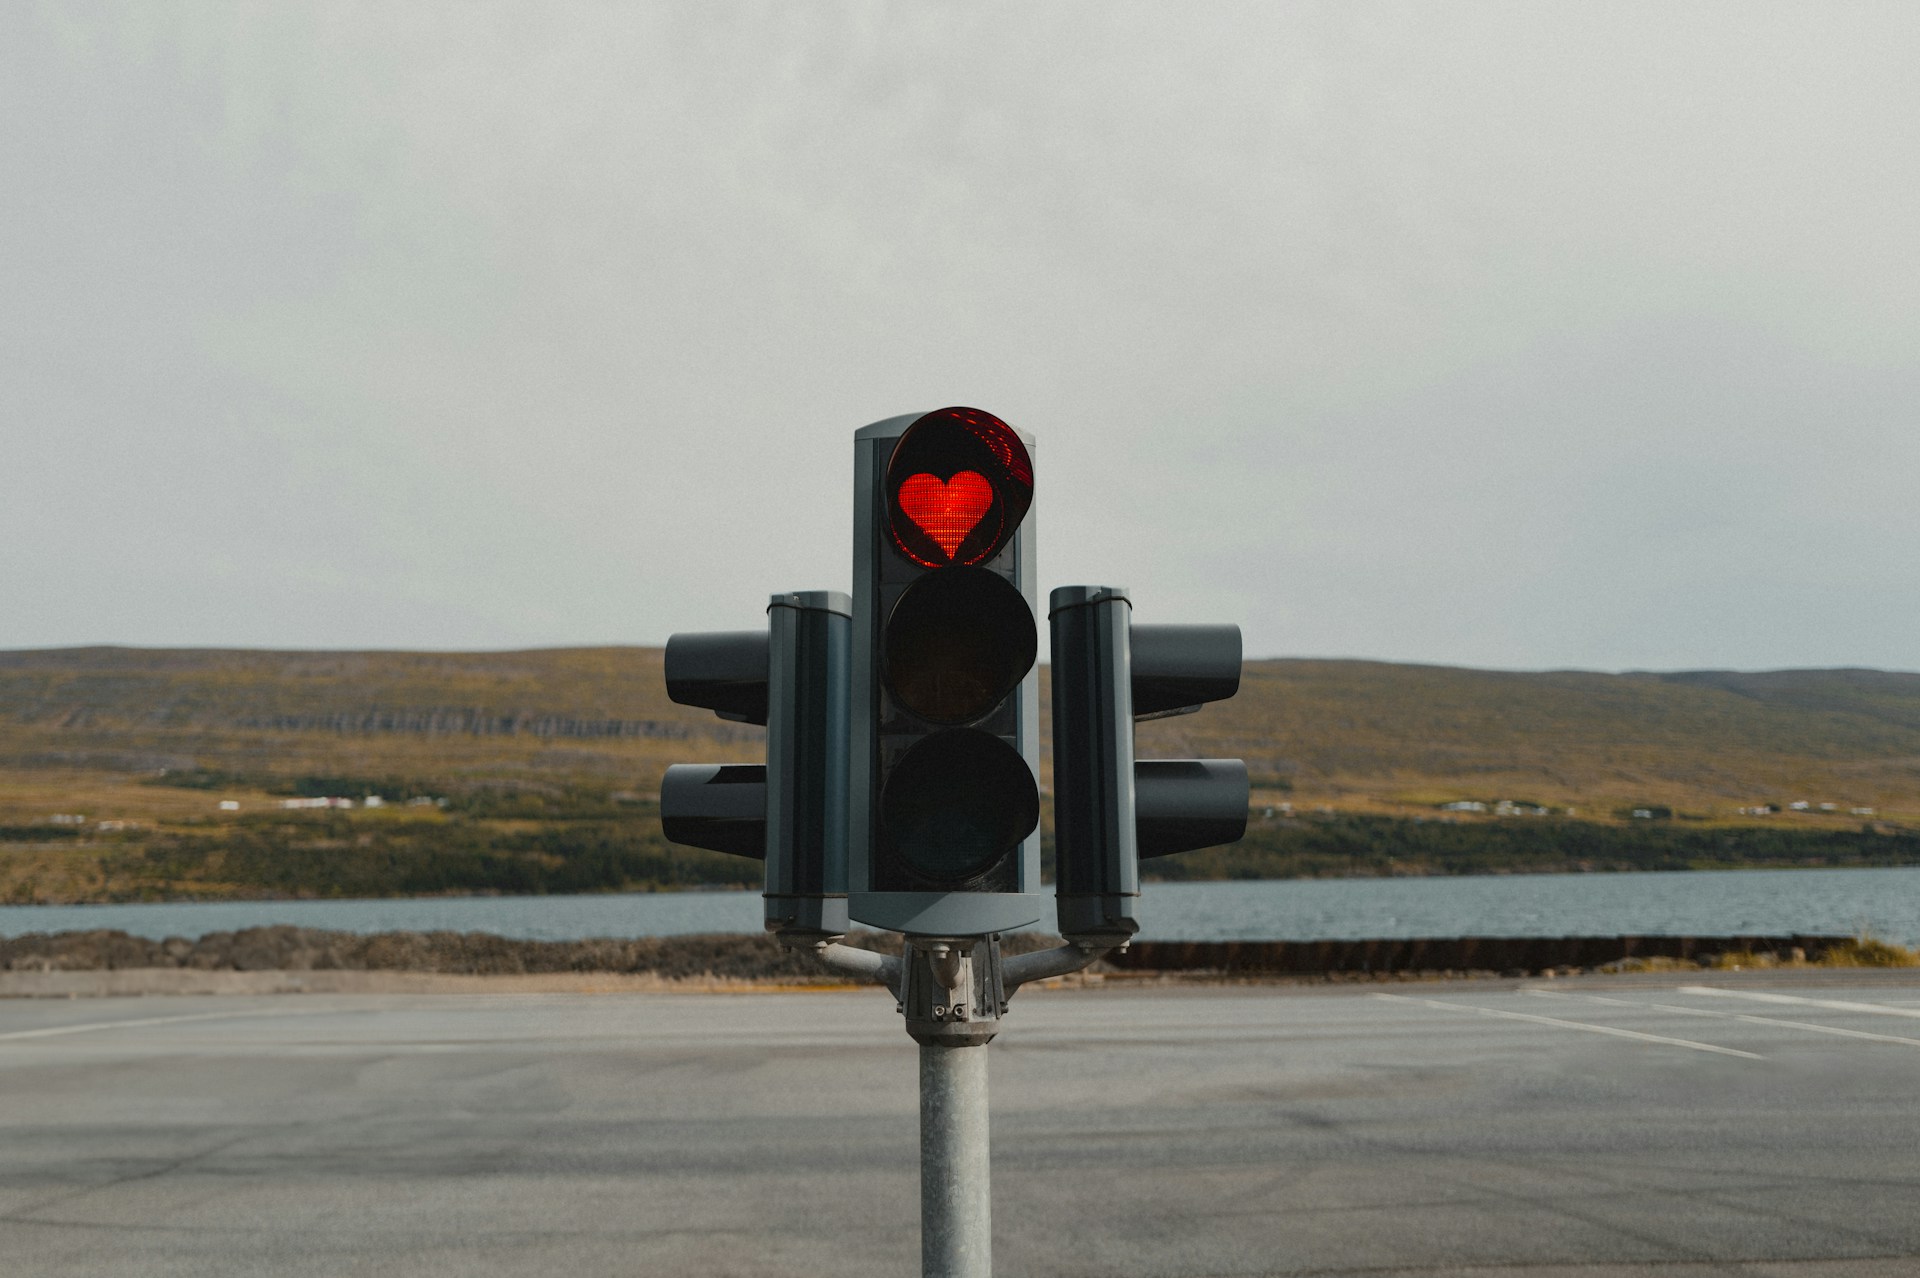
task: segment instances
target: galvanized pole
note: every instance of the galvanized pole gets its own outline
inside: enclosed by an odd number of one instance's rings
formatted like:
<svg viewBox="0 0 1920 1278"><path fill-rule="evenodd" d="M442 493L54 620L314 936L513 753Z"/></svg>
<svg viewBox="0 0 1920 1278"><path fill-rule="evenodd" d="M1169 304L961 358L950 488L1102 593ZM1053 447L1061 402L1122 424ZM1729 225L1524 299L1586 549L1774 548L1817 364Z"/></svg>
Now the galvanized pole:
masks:
<svg viewBox="0 0 1920 1278"><path fill-rule="evenodd" d="M988 1076L987 1046L947 1046L923 1042L919 1049L921 1151L922 1269L924 1278L990 1278L992 1270Z"/></svg>
<svg viewBox="0 0 1920 1278"><path fill-rule="evenodd" d="M836 969L881 983L893 993L919 1050L923 1278L991 1278L991 1196L987 1043L995 1036L1012 990L1024 983L1080 970L1105 952L1102 947L1074 945L1002 960L998 936L946 938L908 935L898 959L823 940L811 945L820 958Z"/></svg>
<svg viewBox="0 0 1920 1278"><path fill-rule="evenodd" d="M906 936L896 991L909 1033L919 1045L922 1238L923 1278L990 1278L992 1269L987 1045L996 1033L1005 1002L998 937L944 937Z"/></svg>

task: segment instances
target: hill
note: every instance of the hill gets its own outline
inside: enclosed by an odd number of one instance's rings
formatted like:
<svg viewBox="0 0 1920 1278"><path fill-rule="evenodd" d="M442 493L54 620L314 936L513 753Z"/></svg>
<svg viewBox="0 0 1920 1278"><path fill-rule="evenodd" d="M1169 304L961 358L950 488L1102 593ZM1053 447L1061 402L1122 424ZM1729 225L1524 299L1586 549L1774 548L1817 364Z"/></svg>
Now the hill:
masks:
<svg viewBox="0 0 1920 1278"><path fill-rule="evenodd" d="M490 653L306 652L85 648L0 652L0 897L25 901L149 896L559 890L752 882L757 865L664 844L652 798L668 763L755 759L761 733L666 701L660 649L602 648ZM1909 827L1920 827L1920 675L1866 670L1516 673L1354 661L1274 660L1248 663L1240 696L1199 714L1141 725L1141 756L1243 756L1255 778L1255 823L1245 846L1161 862L1166 874L1406 872L1603 865L1889 863L1920 859ZM380 809L288 811L289 797L384 798ZM1484 804L1486 812L1444 810L1448 804Z"/></svg>
<svg viewBox="0 0 1920 1278"><path fill-rule="evenodd" d="M1322 800L1359 798L1389 806L1416 807L1453 798L1512 799L1595 810L1653 805L1715 817L1736 817L1740 808L1805 800L1920 814L1920 675L1859 670L1600 674L1585 672L1518 673L1349 661L1282 660L1249 664L1239 698L1142 735L1175 746L1185 723L1193 723L1189 740L1236 747L1263 778Z"/></svg>

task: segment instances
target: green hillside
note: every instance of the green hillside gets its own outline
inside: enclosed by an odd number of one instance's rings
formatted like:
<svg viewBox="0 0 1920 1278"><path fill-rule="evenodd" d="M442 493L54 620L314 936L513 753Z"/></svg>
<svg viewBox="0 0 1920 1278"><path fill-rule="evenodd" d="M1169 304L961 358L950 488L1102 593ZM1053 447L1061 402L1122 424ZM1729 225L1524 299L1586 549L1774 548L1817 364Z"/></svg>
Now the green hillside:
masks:
<svg viewBox="0 0 1920 1278"><path fill-rule="evenodd" d="M659 649L605 648L492 653L293 652L93 648L0 652L0 898L20 900L471 891L560 891L753 882L757 864L665 845L652 803L660 774L670 762L757 758L760 733L666 701ZM1236 756L1247 759L1257 788L1248 842L1159 864L1171 875L1387 873L1738 864L1876 864L1920 861L1910 828L1920 829L1920 675L1863 670L1601 674L1580 672L1513 673L1351 661L1277 660L1249 663L1240 697L1198 714L1141 725L1141 757ZM287 811L289 797L374 794L387 801L378 809ZM1461 801L1486 804L1486 813L1443 810Z"/></svg>
<svg viewBox="0 0 1920 1278"><path fill-rule="evenodd" d="M1866 671L1796 671L1751 675L1710 672L1611 675L1582 672L1515 673L1363 662L1282 660L1249 664L1240 697L1192 718L1150 726L1141 739L1174 750L1188 742L1245 756L1257 776L1324 800L1419 806L1448 798L1506 798L1604 811L1623 805L1660 804L1715 817L1735 817L1739 808L1805 800L1920 814L1920 675Z"/></svg>

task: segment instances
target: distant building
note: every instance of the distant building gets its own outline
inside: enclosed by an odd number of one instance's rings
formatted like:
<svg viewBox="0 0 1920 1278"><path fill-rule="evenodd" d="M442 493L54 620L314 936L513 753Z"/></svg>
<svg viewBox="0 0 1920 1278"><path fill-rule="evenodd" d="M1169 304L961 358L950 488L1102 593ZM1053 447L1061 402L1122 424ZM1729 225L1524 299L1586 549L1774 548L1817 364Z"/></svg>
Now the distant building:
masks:
<svg viewBox="0 0 1920 1278"><path fill-rule="evenodd" d="M221 800L218 805L219 810L224 811L237 811L241 808L239 802L234 800Z"/></svg>

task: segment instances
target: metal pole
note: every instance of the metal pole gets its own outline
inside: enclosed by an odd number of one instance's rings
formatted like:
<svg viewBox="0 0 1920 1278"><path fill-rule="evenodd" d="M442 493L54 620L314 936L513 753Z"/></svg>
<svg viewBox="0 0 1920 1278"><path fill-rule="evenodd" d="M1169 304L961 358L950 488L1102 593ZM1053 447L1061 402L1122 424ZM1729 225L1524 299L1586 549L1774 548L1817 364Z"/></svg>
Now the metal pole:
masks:
<svg viewBox="0 0 1920 1278"><path fill-rule="evenodd" d="M815 943L815 952L830 966L883 983L896 995L909 1033L919 1045L922 1262L923 1278L991 1278L991 1190L987 1045L996 1034L1009 992L998 936L946 937L907 934L899 960L828 942ZM1078 970L1104 951L1070 946L1013 960L1013 984Z"/></svg>
<svg viewBox="0 0 1920 1278"><path fill-rule="evenodd" d="M923 1278L992 1278L987 1045L949 1046L923 1042L919 1049L921 1141L921 1189Z"/></svg>

